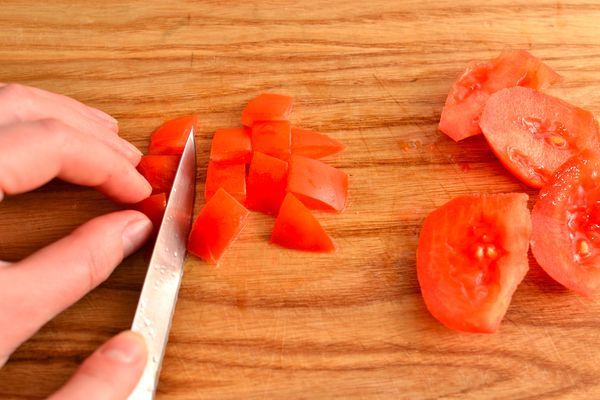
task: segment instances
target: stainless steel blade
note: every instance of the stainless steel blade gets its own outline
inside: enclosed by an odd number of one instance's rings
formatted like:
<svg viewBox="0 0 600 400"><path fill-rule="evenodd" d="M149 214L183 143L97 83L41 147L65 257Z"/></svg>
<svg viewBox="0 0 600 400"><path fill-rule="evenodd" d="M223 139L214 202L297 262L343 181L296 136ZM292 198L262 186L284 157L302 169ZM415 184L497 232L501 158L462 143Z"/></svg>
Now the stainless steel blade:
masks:
<svg viewBox="0 0 600 400"><path fill-rule="evenodd" d="M145 400L154 398L168 337L183 272L183 266L186 253L186 244L192 217L195 191L196 159L193 127L186 143L173 185L160 229L158 234L131 329L142 334L148 347L148 360L141 379L129 398L131 400Z"/></svg>

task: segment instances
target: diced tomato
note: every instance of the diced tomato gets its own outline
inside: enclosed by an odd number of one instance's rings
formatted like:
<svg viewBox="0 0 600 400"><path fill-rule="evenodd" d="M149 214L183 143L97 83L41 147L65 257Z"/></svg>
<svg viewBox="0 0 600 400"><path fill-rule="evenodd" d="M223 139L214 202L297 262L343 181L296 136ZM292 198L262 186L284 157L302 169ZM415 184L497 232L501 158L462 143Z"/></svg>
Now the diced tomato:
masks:
<svg viewBox="0 0 600 400"><path fill-rule="evenodd" d="M297 155L292 155L290 159L288 176L287 191L292 193L307 206L314 209L342 211L346 206L348 186L348 178L347 174L320 161Z"/></svg>
<svg viewBox="0 0 600 400"><path fill-rule="evenodd" d="M161 193L162 192L169 193L178 167L180 156L170 155L147 155L142 156L141 160L137 167L138 171L148 180L153 189L153 194Z"/></svg>
<svg viewBox="0 0 600 400"><path fill-rule="evenodd" d="M216 130L212 140L210 158L212 161L234 163L250 163L252 156L252 150L250 128L225 128Z"/></svg>
<svg viewBox="0 0 600 400"><path fill-rule="evenodd" d="M490 97L483 111L481 119L481 127L488 142L499 159L514 175L532 187L540 187L549 180L556 169L573 155L587 148L599 148L600 143L598 123L591 113L561 100L525 87L515 87L499 91Z"/></svg>
<svg viewBox="0 0 600 400"><path fill-rule="evenodd" d="M167 121L154 131L151 136L148 152L149 154L160 155L182 155L190 129L197 126L198 122L198 117L194 115L180 117Z"/></svg>
<svg viewBox="0 0 600 400"><path fill-rule="evenodd" d="M524 50L508 50L502 52L499 57L488 62L478 63L471 63L459 78L454 82L441 114L439 129L456 141L482 133L479 124L479 119L484 106L489 96L500 89L517 86L524 86L536 89L542 89L560 80L560 76L544 63Z"/></svg>
<svg viewBox="0 0 600 400"><path fill-rule="evenodd" d="M255 151L250 166L247 181L247 194L246 205L250 209L273 215L277 215L285 196L288 167L288 163L277 158Z"/></svg>
<svg viewBox="0 0 600 400"><path fill-rule="evenodd" d="M496 331L510 303L513 293L528 271L527 253L531 231L531 220L527 204L527 194L513 194L461 196L452 200L434 211L426 218L421 231L417 253L417 273L422 295L427 307L433 316L449 328L472 332L492 332Z"/></svg>
<svg viewBox="0 0 600 400"><path fill-rule="evenodd" d="M299 155L311 158L317 159L343 151L345 147L342 143L326 135L313 130L296 127L291 127L291 150L293 154Z"/></svg>
<svg viewBox="0 0 600 400"><path fill-rule="evenodd" d="M134 209L135 209L145 214L151 221L154 227L154 232L156 233L161 225L167 202L167 198L165 193L160 193L158 194L152 195L138 203L134 205Z"/></svg>
<svg viewBox="0 0 600 400"><path fill-rule="evenodd" d="M566 287L584 296L592 296L600 293L600 156L589 151L585 151L572 158L560 167L551 181L541 189L539 197L532 211L533 231L531 241L533 255L543 269L554 279Z"/></svg>
<svg viewBox="0 0 600 400"><path fill-rule="evenodd" d="M255 123L252 128L252 147L253 151L257 151L287 161L291 153L291 129L289 121L264 121Z"/></svg>
<svg viewBox="0 0 600 400"><path fill-rule="evenodd" d="M285 95L269 93L263 93L251 100L243 110L241 119L243 126L252 127L256 121L261 121L288 120L293 106L293 99L290 97Z"/></svg>
<svg viewBox="0 0 600 400"><path fill-rule="evenodd" d="M220 188L222 188L244 205L246 198L246 168L245 164L241 163L236 164L220 163L213 161L209 161L205 189L205 198L207 202L216 192Z"/></svg>
<svg viewBox="0 0 600 400"><path fill-rule="evenodd" d="M206 204L199 214L192 227L188 242L187 248L189 252L199 257L212 264L216 264L226 250L237 237L245 225L249 211L223 189L219 189Z"/></svg>
<svg viewBox="0 0 600 400"><path fill-rule="evenodd" d="M308 251L321 252L329 252L335 249L333 242L318 221L304 205L289 192L285 198L282 204L275 222L274 228L271 237L271 241L276 244L289 248Z"/></svg>

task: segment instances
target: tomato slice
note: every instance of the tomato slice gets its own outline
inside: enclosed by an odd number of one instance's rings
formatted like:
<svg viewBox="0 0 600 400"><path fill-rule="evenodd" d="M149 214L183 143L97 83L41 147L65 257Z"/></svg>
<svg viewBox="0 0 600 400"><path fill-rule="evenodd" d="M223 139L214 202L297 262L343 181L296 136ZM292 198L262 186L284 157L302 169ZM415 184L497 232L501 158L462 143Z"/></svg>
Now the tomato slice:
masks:
<svg viewBox="0 0 600 400"><path fill-rule="evenodd" d="M246 205L250 209L272 215L277 215L285 196L288 168L288 163L277 158L255 151L250 166L247 181L247 194Z"/></svg>
<svg viewBox="0 0 600 400"><path fill-rule="evenodd" d="M479 119L484 106L489 96L500 89L517 86L524 86L540 90L560 80L560 76L548 66L526 51L522 50L506 50L501 53L499 57L488 62L471 63L462 74L454 83L448 95L440 118L439 129L456 141L482 133L479 124Z"/></svg>
<svg viewBox="0 0 600 400"><path fill-rule="evenodd" d="M208 201L216 193L219 188L222 188L235 198L241 203L244 204L246 197L246 166L242 163L237 164L221 163L213 161L209 161L205 186L205 200Z"/></svg>
<svg viewBox="0 0 600 400"><path fill-rule="evenodd" d="M320 161L297 155L292 155L290 159L288 176L287 191L292 193L307 206L313 209L341 211L345 208L347 200L348 182L348 178L347 174Z"/></svg>
<svg viewBox="0 0 600 400"><path fill-rule="evenodd" d="M169 193L174 179L179 162L180 156L170 155L147 155L142 156L141 160L137 167L138 171L148 180L153 189L153 194L164 192Z"/></svg>
<svg viewBox="0 0 600 400"><path fill-rule="evenodd" d="M148 153L158 155L182 155L190 129L197 126L198 122L198 115L189 115L176 118L165 122L152 133L149 146Z"/></svg>
<svg viewBox="0 0 600 400"><path fill-rule="evenodd" d="M219 189L206 204L199 214L192 227L187 246L188 251L193 254L212 264L216 264L226 250L237 237L245 225L249 211L243 207L240 203L223 189Z"/></svg>
<svg viewBox="0 0 600 400"><path fill-rule="evenodd" d="M297 199L292 194L288 193L285 198L282 204L275 222L274 228L271 237L271 242L289 248L308 251L321 252L326 252L333 251L335 248L331 239L327 234L318 221L304 205Z"/></svg>
<svg viewBox="0 0 600 400"><path fill-rule="evenodd" d="M539 197L532 211L533 229L531 243L533 255L543 269L554 279L566 287L584 296L591 296L600 292L600 156L589 151L585 151L573 157L560 167L551 181L541 189Z"/></svg>
<svg viewBox="0 0 600 400"><path fill-rule="evenodd" d="M587 148L598 148L600 141L597 121L591 113L561 100L528 88L516 87L501 90L490 97L484 109L480 123L485 136L493 150L503 164L518 178L532 187L540 187L550 179L555 170L569 158Z"/></svg>
<svg viewBox="0 0 600 400"><path fill-rule="evenodd" d="M165 193L161 193L152 195L147 198L136 204L135 204L133 208L145 214L151 221L153 225L154 229L154 233L156 234L162 222L162 220L165 210L167 201L167 197Z"/></svg>
<svg viewBox="0 0 600 400"><path fill-rule="evenodd" d="M270 93L263 93L251 100L243 110L241 119L243 126L252 127L256 121L261 121L288 120L293 107L293 99L290 97L285 95Z"/></svg>
<svg viewBox="0 0 600 400"><path fill-rule="evenodd" d="M218 162L243 163L250 163L252 155L252 149L250 132L250 128L225 128L216 130L212 140L210 156L210 160Z"/></svg>
<svg viewBox="0 0 600 400"><path fill-rule="evenodd" d="M335 154L344 150L345 146L340 142L326 135L316 131L292 126L291 129L291 150L293 154L299 155L316 159Z"/></svg>
<svg viewBox="0 0 600 400"><path fill-rule="evenodd" d="M417 253L417 273L422 295L427 307L433 316L449 328L472 332L493 332L497 330L502 319L506 312L513 294L528 270L527 252L531 231L531 219L527 204L528 195L520 193L491 195L472 195L455 198L433 212L426 218L421 231Z"/></svg>
<svg viewBox="0 0 600 400"><path fill-rule="evenodd" d="M291 129L289 121L264 121L255 123L252 128L252 149L259 152L288 161L291 151Z"/></svg>

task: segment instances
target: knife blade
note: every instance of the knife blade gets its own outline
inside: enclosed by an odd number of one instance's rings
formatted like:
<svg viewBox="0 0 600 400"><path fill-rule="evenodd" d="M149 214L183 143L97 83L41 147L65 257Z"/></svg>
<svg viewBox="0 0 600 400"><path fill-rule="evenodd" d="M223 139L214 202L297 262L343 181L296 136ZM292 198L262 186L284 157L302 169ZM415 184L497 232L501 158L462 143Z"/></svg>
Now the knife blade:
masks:
<svg viewBox="0 0 600 400"><path fill-rule="evenodd" d="M189 134L176 174L148 268L131 329L144 337L148 350L148 360L141 378L128 400L145 400L154 398L163 359L182 277L184 260L186 253L186 244L192 217L195 191L196 159L194 132L193 127Z"/></svg>

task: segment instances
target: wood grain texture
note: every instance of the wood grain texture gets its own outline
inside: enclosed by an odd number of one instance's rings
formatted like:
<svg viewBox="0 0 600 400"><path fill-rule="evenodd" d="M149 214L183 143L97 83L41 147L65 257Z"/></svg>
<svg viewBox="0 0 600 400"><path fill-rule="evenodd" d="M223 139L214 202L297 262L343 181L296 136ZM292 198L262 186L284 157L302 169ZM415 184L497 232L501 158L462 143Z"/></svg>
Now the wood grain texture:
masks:
<svg viewBox="0 0 600 400"><path fill-rule="evenodd" d="M230 1L105 1L98 5L81 1L40 2L5 0L0 7L0 81L15 81L63 93L110 112L120 120L121 134L144 150L150 131L166 118L192 112L201 114L203 130L197 135L200 167L197 189L201 195L210 138L216 128L237 125L244 102L267 89L296 97L295 124L324 131L348 145L347 152L327 160L350 175L350 203L342 215L318 214L340 249L334 254L318 256L272 247L266 241L274 220L256 213L217 269L192 258L188 259L159 389L159 399L600 399L600 303L576 297L551 281L535 264L518 291L497 335L467 335L446 330L429 315L421 299L415 273L415 252L420 225L427 212L462 193L524 191L536 195L505 172L480 136L455 144L435 129L449 85L469 60L492 58L506 47L529 49L567 78L553 93L600 114L600 5L593 1L384 1L323 0L246 2ZM86 356L103 341L130 324L148 260L148 248L125 261L106 283L59 316L19 349L0 373L0 399L42 399L62 384ZM55 182L35 192L5 200L0 206L0 258L16 260L61 236L85 220L116 208L95 192Z"/></svg>

